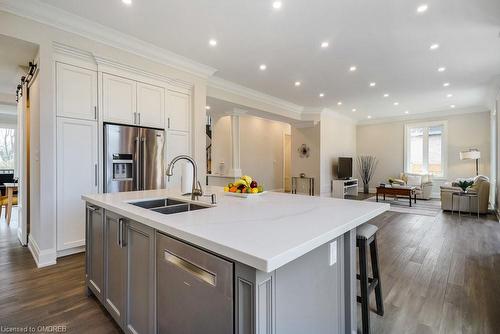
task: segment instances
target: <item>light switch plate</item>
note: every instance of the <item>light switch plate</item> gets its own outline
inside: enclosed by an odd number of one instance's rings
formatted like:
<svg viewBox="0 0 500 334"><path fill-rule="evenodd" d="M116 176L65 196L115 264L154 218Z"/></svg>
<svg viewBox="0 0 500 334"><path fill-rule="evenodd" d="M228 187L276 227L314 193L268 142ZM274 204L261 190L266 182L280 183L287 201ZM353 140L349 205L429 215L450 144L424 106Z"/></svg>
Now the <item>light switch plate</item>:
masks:
<svg viewBox="0 0 500 334"><path fill-rule="evenodd" d="M329 265L332 266L337 262L337 241L332 241L334 242L331 242L329 246L330 246L330 254Z"/></svg>

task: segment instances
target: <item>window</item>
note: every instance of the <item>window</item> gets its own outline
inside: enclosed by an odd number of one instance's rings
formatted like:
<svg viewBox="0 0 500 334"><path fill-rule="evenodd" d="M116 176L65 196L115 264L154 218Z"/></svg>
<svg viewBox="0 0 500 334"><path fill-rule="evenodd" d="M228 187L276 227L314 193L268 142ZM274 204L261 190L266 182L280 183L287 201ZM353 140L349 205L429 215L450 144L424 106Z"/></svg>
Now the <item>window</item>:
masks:
<svg viewBox="0 0 500 334"><path fill-rule="evenodd" d="M15 169L15 152L16 148L15 135L15 129L12 128L0 127L0 169Z"/></svg>
<svg viewBox="0 0 500 334"><path fill-rule="evenodd" d="M407 124L405 130L405 172L409 173L424 174L430 173L435 177L446 177L446 131L447 127L446 122L430 122L432 123L412 124Z"/></svg>

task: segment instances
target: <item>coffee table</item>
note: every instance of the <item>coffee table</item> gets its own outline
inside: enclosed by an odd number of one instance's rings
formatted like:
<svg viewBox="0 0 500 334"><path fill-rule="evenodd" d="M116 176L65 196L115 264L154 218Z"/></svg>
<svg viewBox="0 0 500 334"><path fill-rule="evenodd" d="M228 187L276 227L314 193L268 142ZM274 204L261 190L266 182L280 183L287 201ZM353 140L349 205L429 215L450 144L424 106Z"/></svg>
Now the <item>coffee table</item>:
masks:
<svg viewBox="0 0 500 334"><path fill-rule="evenodd" d="M412 200L413 198L415 204L416 202L416 189L415 187L403 186L396 187L390 186L381 187L383 186L377 186L376 189L376 200L378 203L379 194L383 195L383 199L385 200L386 195L407 197L409 200L409 206L412 207Z"/></svg>

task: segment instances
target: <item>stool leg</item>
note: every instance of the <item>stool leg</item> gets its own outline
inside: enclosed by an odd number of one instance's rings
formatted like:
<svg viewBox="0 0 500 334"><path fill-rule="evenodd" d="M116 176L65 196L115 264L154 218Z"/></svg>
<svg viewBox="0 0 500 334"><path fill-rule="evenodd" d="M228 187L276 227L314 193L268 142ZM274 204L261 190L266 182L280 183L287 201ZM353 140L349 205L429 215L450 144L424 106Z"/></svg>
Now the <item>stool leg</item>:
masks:
<svg viewBox="0 0 500 334"><path fill-rule="evenodd" d="M379 269L379 263L376 235L370 245L370 250L371 260L373 275L374 279L377 279L378 283L375 289L375 293L377 309L377 315L383 316L384 314L383 297L382 295L381 280Z"/></svg>
<svg viewBox="0 0 500 334"><path fill-rule="evenodd" d="M369 302L369 285L367 273L367 261L366 257L367 253L367 241L363 239L360 243L359 252L360 279L361 298L362 320L362 334L370 334L370 325Z"/></svg>

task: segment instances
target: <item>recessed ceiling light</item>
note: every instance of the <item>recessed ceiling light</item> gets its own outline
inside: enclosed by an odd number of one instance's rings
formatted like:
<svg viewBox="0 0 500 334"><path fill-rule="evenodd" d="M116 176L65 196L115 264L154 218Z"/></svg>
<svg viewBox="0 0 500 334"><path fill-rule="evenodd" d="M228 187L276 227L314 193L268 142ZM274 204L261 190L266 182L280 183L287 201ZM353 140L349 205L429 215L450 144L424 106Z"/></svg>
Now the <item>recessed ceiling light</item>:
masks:
<svg viewBox="0 0 500 334"><path fill-rule="evenodd" d="M394 106L398 106L399 104L399 102L394 102L393 104Z"/></svg>
<svg viewBox="0 0 500 334"><path fill-rule="evenodd" d="M356 112L357 110L358 109L354 108L353 107L352 112Z"/></svg>
<svg viewBox="0 0 500 334"><path fill-rule="evenodd" d="M301 85L301 82L299 81L297 81L293 84L297 87Z"/></svg>
<svg viewBox="0 0 500 334"><path fill-rule="evenodd" d="M376 85L376 83L374 82L372 82L368 85L371 87L375 87Z"/></svg>
<svg viewBox="0 0 500 334"><path fill-rule="evenodd" d="M368 115L367 118L370 119L373 117L370 115Z"/></svg>
<svg viewBox="0 0 500 334"><path fill-rule="evenodd" d="M351 66L349 69L349 71L353 72L357 70L357 67L355 66Z"/></svg>
<svg viewBox="0 0 500 334"><path fill-rule="evenodd" d="M428 5L426 4L422 4L418 6L417 9L417 13L421 13L419 14L426 12L428 9Z"/></svg>
<svg viewBox="0 0 500 334"><path fill-rule="evenodd" d="M443 82L443 87L449 87L450 85L450 83L449 82L445 82L444 84Z"/></svg>
<svg viewBox="0 0 500 334"><path fill-rule="evenodd" d="M407 110L403 113L408 114L409 114L409 111Z"/></svg>
<svg viewBox="0 0 500 334"><path fill-rule="evenodd" d="M446 68L444 67L439 67L438 70L438 72L442 72L446 71Z"/></svg>
<svg viewBox="0 0 500 334"><path fill-rule="evenodd" d="M389 97L389 95L390 94L386 93L382 96L385 98Z"/></svg>
<svg viewBox="0 0 500 334"><path fill-rule="evenodd" d="M122 2L126 5L130 6L132 4L132 0L122 0Z"/></svg>
<svg viewBox="0 0 500 334"><path fill-rule="evenodd" d="M453 94L447 94L446 97L449 98L453 97Z"/></svg>
<svg viewBox="0 0 500 334"><path fill-rule="evenodd" d="M267 69L267 66L265 64L261 64L259 67L259 69L263 71Z"/></svg>
<svg viewBox="0 0 500 334"><path fill-rule="evenodd" d="M454 109L456 106L454 105L450 105L450 108Z"/></svg>
<svg viewBox="0 0 500 334"><path fill-rule="evenodd" d="M435 50L439 48L439 44L435 43L436 44L432 44L430 47L430 50Z"/></svg>
<svg viewBox="0 0 500 334"><path fill-rule="evenodd" d="M217 44L217 40L213 39L210 39L209 41L209 45L213 47L215 47Z"/></svg>
<svg viewBox="0 0 500 334"><path fill-rule="evenodd" d="M343 105L342 104L342 102L340 101L336 104L339 106Z"/></svg>
<svg viewBox="0 0 500 334"><path fill-rule="evenodd" d="M321 48L328 48L329 44L329 42L327 41L325 41L321 43Z"/></svg>
<svg viewBox="0 0 500 334"><path fill-rule="evenodd" d="M274 1L272 4L272 6L273 8L278 10L279 9L282 7L282 2L280 1Z"/></svg>
<svg viewBox="0 0 500 334"><path fill-rule="evenodd" d="M209 110L212 108L208 105L207 104L205 108L207 109L205 110Z"/></svg>
<svg viewBox="0 0 500 334"><path fill-rule="evenodd" d="M319 96L321 98L322 98L326 95L324 93L320 93Z"/></svg>

